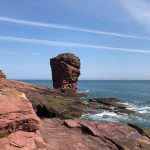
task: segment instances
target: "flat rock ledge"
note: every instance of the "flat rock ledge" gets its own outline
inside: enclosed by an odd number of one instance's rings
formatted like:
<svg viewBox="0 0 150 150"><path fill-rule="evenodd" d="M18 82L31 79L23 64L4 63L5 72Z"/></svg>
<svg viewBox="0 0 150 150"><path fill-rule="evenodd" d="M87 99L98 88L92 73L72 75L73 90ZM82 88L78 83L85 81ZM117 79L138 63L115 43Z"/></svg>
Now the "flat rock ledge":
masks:
<svg viewBox="0 0 150 150"><path fill-rule="evenodd" d="M42 122L41 133L43 137L46 142L46 146L48 150L67 150L65 149L74 150L150 150L150 140L148 137L141 134L135 129L127 125L119 124L118 123L104 122L90 121L78 119L71 119L63 121L64 120L54 119L43 119Z"/></svg>

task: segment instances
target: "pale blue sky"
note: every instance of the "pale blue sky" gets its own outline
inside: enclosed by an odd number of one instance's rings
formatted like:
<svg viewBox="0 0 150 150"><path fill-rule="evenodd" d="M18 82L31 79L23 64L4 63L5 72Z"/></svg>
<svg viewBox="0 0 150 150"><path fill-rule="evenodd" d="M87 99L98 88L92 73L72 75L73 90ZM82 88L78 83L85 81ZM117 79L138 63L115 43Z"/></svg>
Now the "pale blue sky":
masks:
<svg viewBox="0 0 150 150"><path fill-rule="evenodd" d="M81 58L81 74L80 79L141 79L150 79L150 68L149 70L150 62L150 0L78 0L10 0L0 0L0 68L7 74L8 78L15 79L51 79L51 72L49 62L50 58L64 52L70 52L75 54Z"/></svg>

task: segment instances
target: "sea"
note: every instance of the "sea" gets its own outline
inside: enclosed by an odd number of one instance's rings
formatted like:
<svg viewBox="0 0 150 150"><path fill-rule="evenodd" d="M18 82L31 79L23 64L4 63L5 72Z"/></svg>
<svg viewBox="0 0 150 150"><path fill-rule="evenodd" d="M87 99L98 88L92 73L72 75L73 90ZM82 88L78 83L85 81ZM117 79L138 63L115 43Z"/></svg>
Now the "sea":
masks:
<svg viewBox="0 0 150 150"><path fill-rule="evenodd" d="M100 110L95 114L83 114L82 118L93 120L103 121L107 121L123 123L128 123L128 122L136 124L143 127L150 128L150 81L144 80L137 80L139 81L131 80L79 80L78 83L78 91L81 92L88 94L86 98L82 98L81 101L85 104L89 98L116 98L120 100L123 103L127 105L129 109L133 110L137 113L130 115L122 114L118 114L113 112ZM53 87L52 81L50 80L21 80L23 81L37 85L38 85L51 88Z"/></svg>

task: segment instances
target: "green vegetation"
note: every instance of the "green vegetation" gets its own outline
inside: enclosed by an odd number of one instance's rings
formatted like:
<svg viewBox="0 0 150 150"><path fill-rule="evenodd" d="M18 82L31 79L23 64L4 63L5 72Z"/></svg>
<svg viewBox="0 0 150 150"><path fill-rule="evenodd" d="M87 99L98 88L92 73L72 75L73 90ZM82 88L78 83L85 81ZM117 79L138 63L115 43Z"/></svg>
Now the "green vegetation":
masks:
<svg viewBox="0 0 150 150"><path fill-rule="evenodd" d="M34 100L35 101L40 102L45 105L48 111L54 113L59 114L57 115L63 118L68 118L81 117L82 114L85 106L80 101L73 97L54 96L49 95L45 95L37 93L38 94L31 95L27 95L28 99L30 99L32 101L33 98Z"/></svg>

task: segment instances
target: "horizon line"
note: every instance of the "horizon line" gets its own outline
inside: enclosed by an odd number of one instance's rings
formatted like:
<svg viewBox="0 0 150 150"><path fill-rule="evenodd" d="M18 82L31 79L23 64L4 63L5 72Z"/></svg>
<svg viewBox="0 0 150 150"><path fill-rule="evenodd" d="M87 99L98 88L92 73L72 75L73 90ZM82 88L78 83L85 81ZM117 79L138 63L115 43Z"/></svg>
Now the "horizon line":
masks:
<svg viewBox="0 0 150 150"><path fill-rule="evenodd" d="M98 81L150 81L150 79L79 79L78 81L86 80L85 81L87 80L88 81L95 81L93 80ZM26 78L27 79L17 78L18 79L14 78L9 78L7 79L14 80L18 80L22 81L26 80L24 81L29 80L34 80L32 81L40 80L45 81L43 80L54 81L51 79L43 79L45 78L39 79L34 79L30 78L32 79Z"/></svg>
<svg viewBox="0 0 150 150"><path fill-rule="evenodd" d="M41 22L33 21L26 20L13 18L2 16L0 16L0 21L7 22L11 23L24 25L33 26L48 28L58 29L63 30L74 31L87 33L96 34L107 36L111 36L123 38L133 39L142 40L146 40L150 41L150 37L139 36L135 35L127 34L115 32L110 32L97 30L85 28L81 28L67 25L57 24Z"/></svg>

